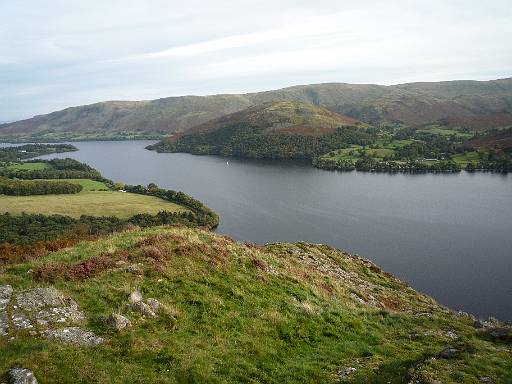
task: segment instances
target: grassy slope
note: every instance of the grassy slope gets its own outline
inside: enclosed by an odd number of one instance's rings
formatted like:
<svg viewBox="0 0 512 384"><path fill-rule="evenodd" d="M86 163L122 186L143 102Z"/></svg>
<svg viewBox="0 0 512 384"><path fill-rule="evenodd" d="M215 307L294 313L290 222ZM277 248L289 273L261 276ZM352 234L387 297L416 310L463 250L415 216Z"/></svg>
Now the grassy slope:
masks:
<svg viewBox="0 0 512 384"><path fill-rule="evenodd" d="M180 132L224 115L239 111L256 104L279 100L301 101L321 106L335 112L348 115L367 122L400 120L409 125L419 125L445 118L462 119L462 123L454 124L465 126L464 119L471 122L474 116L483 116L487 119L497 113L500 117L491 125L485 120L480 123L483 127L509 125L512 120L510 107L512 99L512 78L493 81L464 81L429 83L415 83L392 86L343 84L339 83L297 86L271 91L240 95L220 95L199 97L195 96L173 97L144 102L112 101L71 108L18 122L0 125L0 135L4 138L15 138L28 140L35 134L39 140L61 140L65 137L76 139L91 139L95 137L128 138L139 135Z"/></svg>
<svg viewBox="0 0 512 384"><path fill-rule="evenodd" d="M101 191L108 190L108 188L105 184L105 183L99 181L87 179L40 179L38 180L55 181L64 181L72 183L81 185L83 187L82 192L87 191Z"/></svg>
<svg viewBox="0 0 512 384"><path fill-rule="evenodd" d="M117 216L123 218L127 218L139 213L146 213L155 214L161 211L171 211L178 212L187 211L187 209L176 204L154 197L135 194L110 191L86 191L77 194L67 195L19 196L10 196L0 195L0 212L9 212L15 214L27 213L58 214L79 217L82 215L103 216ZM86 183L86 189L93 186Z"/></svg>
<svg viewBox="0 0 512 384"><path fill-rule="evenodd" d="M17 164L13 164L6 166L6 169L25 170L41 170L50 168L50 166L46 163L15 163Z"/></svg>
<svg viewBox="0 0 512 384"><path fill-rule="evenodd" d="M121 233L93 242L85 242L25 264L0 267L0 284L11 284L17 289L53 285L75 299L87 314L87 326L106 339L105 344L89 349L79 349L39 339L21 331L13 342L0 338L0 373L16 363L33 370L41 382L148 382L171 383L199 382L220 383L300 383L338 382L337 371L356 366L357 371L349 376L349 381L356 383L408 383L412 371L421 382L478 383L478 376L490 376L496 382L510 382L512 369L510 346L493 344L480 338L468 319L455 315L364 260L347 255L326 246L302 244L279 244L262 247L240 244L210 232L181 228L164 228L160 227ZM105 271L98 276L72 281L56 276L52 282L34 281L28 271L57 263L74 264L103 253L104 257L122 260L127 263L141 262L144 270L143 277L119 268ZM155 297L166 306L157 319L144 319L129 311L125 305L127 294L139 288L145 297ZM100 319L112 312L119 312L131 318L134 327L117 333L108 330ZM448 345L457 347L461 352L455 359L429 359ZM454 341L445 335L447 331L454 331L460 338ZM430 331L438 336L423 335ZM159 255L158 261L150 256Z"/></svg>

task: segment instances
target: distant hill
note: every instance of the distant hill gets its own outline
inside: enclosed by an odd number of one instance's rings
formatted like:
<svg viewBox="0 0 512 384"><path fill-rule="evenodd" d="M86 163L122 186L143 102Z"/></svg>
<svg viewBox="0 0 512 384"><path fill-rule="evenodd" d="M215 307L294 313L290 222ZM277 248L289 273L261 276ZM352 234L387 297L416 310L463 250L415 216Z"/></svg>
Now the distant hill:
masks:
<svg viewBox="0 0 512 384"><path fill-rule="evenodd" d="M240 124L244 124L260 128L264 133L271 134L284 134L317 135L332 134L339 126L352 126L356 125L356 119L338 114L321 107L316 106L305 102L295 101L278 101L274 102L268 102L250 107L244 110L230 114L214 119L185 131L184 134L201 133L213 132L228 126Z"/></svg>
<svg viewBox="0 0 512 384"><path fill-rule="evenodd" d="M160 152L188 152L196 154L210 154L256 158L311 158L348 144L369 144L369 136L361 125L355 119L335 113L321 107L299 101L274 101L261 104L210 121L192 128L184 132L167 138L154 145L149 146L148 149L154 149Z"/></svg>
<svg viewBox="0 0 512 384"><path fill-rule="evenodd" d="M111 101L70 108L25 120L0 125L0 139L48 140L102 138L125 138L150 137L181 132L214 119L263 103L282 100L306 102L368 123L400 121L409 126L416 126L444 119L464 122L477 117L481 127L485 129L489 121L496 123L512 121L512 78L488 81L459 81L424 83L412 83L389 86L334 83L296 86L264 92L235 95L191 96L172 97L149 101Z"/></svg>

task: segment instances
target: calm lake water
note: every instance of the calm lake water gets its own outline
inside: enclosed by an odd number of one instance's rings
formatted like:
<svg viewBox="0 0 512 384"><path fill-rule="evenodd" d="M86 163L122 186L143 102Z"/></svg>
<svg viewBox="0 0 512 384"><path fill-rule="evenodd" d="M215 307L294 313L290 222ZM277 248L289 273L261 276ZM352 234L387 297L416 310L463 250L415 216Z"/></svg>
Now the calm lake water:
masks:
<svg viewBox="0 0 512 384"><path fill-rule="evenodd" d="M408 282L416 289L430 295L451 308L465 310L480 316L494 315L502 319L512 319L512 175L459 173L454 175L342 173L319 170L308 165L295 162L261 162L184 154L159 154L143 149L150 141L88 142L74 143L81 151L58 155L76 158L100 170L107 178L132 184L156 183L162 187L183 191L201 200L220 214L221 224L217 231L241 240L261 243L283 241L303 241L329 244L372 260L383 268Z"/></svg>

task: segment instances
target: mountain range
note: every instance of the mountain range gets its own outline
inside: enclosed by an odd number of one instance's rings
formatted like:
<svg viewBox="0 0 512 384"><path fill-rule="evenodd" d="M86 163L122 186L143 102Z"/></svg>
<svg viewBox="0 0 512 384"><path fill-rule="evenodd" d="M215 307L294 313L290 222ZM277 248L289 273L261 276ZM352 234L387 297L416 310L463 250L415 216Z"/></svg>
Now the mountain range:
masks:
<svg viewBox="0 0 512 384"><path fill-rule="evenodd" d="M457 81L422 83L411 83L387 86L367 84L332 83L294 86L277 90L254 93L171 97L148 101L109 101L70 108L20 121L0 125L0 138L19 140L45 140L96 138L129 138L147 135L159 136L179 133L223 116L265 103L279 101L299 101L325 108L332 112L368 123L400 122L413 127L436 121L444 120L447 124L458 125L470 124L474 128L490 128L512 124L512 78L487 81Z"/></svg>

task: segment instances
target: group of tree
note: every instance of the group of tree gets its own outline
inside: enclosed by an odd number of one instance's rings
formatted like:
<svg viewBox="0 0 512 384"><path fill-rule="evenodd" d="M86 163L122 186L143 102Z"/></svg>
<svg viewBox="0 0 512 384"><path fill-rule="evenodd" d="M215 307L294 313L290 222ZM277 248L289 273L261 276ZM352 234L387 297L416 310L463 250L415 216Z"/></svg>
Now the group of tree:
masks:
<svg viewBox="0 0 512 384"><path fill-rule="evenodd" d="M31 158L48 154L57 153L69 152L78 150L75 146L68 144L27 144L19 146L4 147L0 148L0 162L14 162Z"/></svg>
<svg viewBox="0 0 512 384"><path fill-rule="evenodd" d="M65 159L39 160L27 161L30 162L46 163L48 167L44 169L31 170L25 169L16 169L4 167L0 169L0 176L9 178L24 179L26 180L31 179L90 179L105 182L111 182L102 176L98 171L91 167L74 159L67 158Z"/></svg>
<svg viewBox="0 0 512 384"><path fill-rule="evenodd" d="M0 177L0 194L18 196L37 195L60 194L74 194L79 193L82 189L81 185L64 181L29 180L14 180Z"/></svg>
<svg viewBox="0 0 512 384"><path fill-rule="evenodd" d="M188 134L179 138L176 142L164 141L147 148L154 149L160 152L186 152L203 155L216 155L263 159L310 159L333 150L345 147L352 144L367 145L372 142L372 136L367 132L355 127L339 127L333 134L318 136L311 135L283 134L269 133L258 127L245 124L234 124L212 132Z"/></svg>
<svg viewBox="0 0 512 384"><path fill-rule="evenodd" d="M128 192L146 195L154 196L185 207L189 208L191 212L176 214L170 219L189 221L198 226L210 228L214 228L218 226L219 222L219 217L215 212L198 200L197 200L183 192L179 192L160 188L154 183L150 183L147 187L140 185L125 185L123 189ZM157 217L158 220L168 220L167 216L165 215ZM161 224L170 224L167 222L161 222ZM143 218L142 214L139 218ZM139 223L133 223L139 225Z"/></svg>

